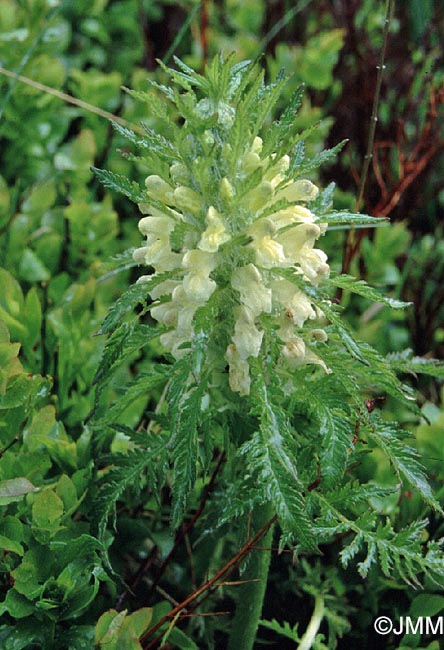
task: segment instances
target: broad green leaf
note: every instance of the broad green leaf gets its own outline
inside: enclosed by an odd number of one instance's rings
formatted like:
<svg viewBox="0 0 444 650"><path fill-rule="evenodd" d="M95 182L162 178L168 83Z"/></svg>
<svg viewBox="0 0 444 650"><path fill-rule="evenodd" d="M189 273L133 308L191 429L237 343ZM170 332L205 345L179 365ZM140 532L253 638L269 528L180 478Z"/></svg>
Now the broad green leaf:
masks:
<svg viewBox="0 0 444 650"><path fill-rule="evenodd" d="M429 617L436 616L444 611L444 595L428 593L426 594L420 594L415 597L410 605L409 614L412 618L417 619L421 617Z"/></svg>
<svg viewBox="0 0 444 650"><path fill-rule="evenodd" d="M13 502L21 500L24 495L37 491L37 489L26 477L17 477L17 478L1 481L0 482L0 505L6 505Z"/></svg>
<svg viewBox="0 0 444 650"><path fill-rule="evenodd" d="M22 595L12 588L7 591L5 600L0 605L0 615L7 611L14 619L21 619L31 615L35 612L35 608L34 604Z"/></svg>
<svg viewBox="0 0 444 650"><path fill-rule="evenodd" d="M52 179L45 182L34 185L22 205L23 212L33 214L42 215L55 203L56 197L56 188L55 181Z"/></svg>
<svg viewBox="0 0 444 650"><path fill-rule="evenodd" d="M36 288L34 286L27 294L25 298L24 311L23 317L26 323L29 334L29 340L27 341L29 345L34 345L39 340L41 335L42 315L42 310L41 305Z"/></svg>
<svg viewBox="0 0 444 650"><path fill-rule="evenodd" d="M56 494L62 499L64 506L64 510L67 512L78 504L77 491L75 486L71 478L65 474L61 475L57 483L56 490Z"/></svg>
<svg viewBox="0 0 444 650"><path fill-rule="evenodd" d="M131 626L135 632L138 638L147 630L151 622L152 618L153 612L152 608L144 607L128 615L125 621L125 626Z"/></svg>
<svg viewBox="0 0 444 650"><path fill-rule="evenodd" d="M5 269L0 268L0 307L14 318L20 317L24 304L24 297L20 285L14 277Z"/></svg>
<svg viewBox="0 0 444 650"><path fill-rule="evenodd" d="M73 469L77 469L77 454L75 442L71 441L67 435L63 425L60 421L56 420L56 414L54 406L48 405L38 411L32 419L30 424L25 428L23 436L24 447L30 451L34 451L42 448L46 448L51 458L59 464Z"/></svg>
<svg viewBox="0 0 444 650"><path fill-rule="evenodd" d="M23 253L19 268L19 274L22 279L30 283L41 282L47 282L50 278L50 272L32 249L26 248Z"/></svg>
<svg viewBox="0 0 444 650"><path fill-rule="evenodd" d="M21 594L30 600L37 598L41 594L42 588L41 575L39 575L39 568L33 560L37 558L32 557L32 553L27 552L23 560L19 565L11 574L14 580L14 588Z"/></svg>
<svg viewBox="0 0 444 650"><path fill-rule="evenodd" d="M0 534L0 549L4 552L11 552L16 554L23 557L24 551L23 546L19 543L13 540L11 540L4 536Z"/></svg>
<svg viewBox="0 0 444 650"><path fill-rule="evenodd" d="M115 610L109 610L100 616L95 628L95 645L96 645L107 650L118 650L117 642L127 611L118 612Z"/></svg>
<svg viewBox="0 0 444 650"><path fill-rule="evenodd" d="M60 521L63 515L64 509L63 501L56 493L51 490L45 490L38 493L34 498L32 509L32 523L35 528L50 531L53 535L58 530Z"/></svg>

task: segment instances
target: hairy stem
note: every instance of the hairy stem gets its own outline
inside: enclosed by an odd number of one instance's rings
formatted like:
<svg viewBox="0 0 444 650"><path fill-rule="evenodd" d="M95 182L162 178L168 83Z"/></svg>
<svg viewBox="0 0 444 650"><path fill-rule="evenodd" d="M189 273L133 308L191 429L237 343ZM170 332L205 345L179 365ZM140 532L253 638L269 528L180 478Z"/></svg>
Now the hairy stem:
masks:
<svg viewBox="0 0 444 650"><path fill-rule="evenodd" d="M323 618L325 609L324 602L324 598L322 595L318 594L315 599L315 607L311 618L306 630L298 646L297 650L310 650L314 642Z"/></svg>
<svg viewBox="0 0 444 650"><path fill-rule="evenodd" d="M271 549L273 534L273 526L271 526L264 537L261 546L261 550L253 550L250 556L247 567L242 577L246 582L239 587L237 604L228 646L228 650L252 650L254 643L261 613L267 583L271 554ZM252 521L253 532L262 528L270 519L273 515L273 509L272 504L266 504L253 512Z"/></svg>

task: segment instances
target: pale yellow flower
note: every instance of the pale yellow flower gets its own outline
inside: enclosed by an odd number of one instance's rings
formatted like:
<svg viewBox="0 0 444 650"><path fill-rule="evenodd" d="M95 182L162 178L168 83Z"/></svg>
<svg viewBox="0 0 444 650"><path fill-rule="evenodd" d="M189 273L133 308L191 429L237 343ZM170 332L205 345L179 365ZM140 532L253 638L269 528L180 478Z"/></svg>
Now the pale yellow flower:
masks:
<svg viewBox="0 0 444 650"><path fill-rule="evenodd" d="M154 267L155 273L173 272L174 277L164 281L149 292L153 301L151 316L169 330L160 336L162 345L177 359L187 354L193 341L196 310L205 305L219 287L230 312L222 315L233 329L226 334L223 350L211 349L209 358L220 360L223 355L229 365L229 387L243 396L250 393L250 360L264 353L264 331L265 315L275 323L281 351L278 368L294 369L307 363L317 364L329 371L315 353L316 346L326 342L327 334L320 328L307 329L307 323L323 315L299 285L302 280L316 286L329 272L326 253L314 247L326 225L316 223L316 217L305 204L316 198L319 189L308 179L291 180L288 175L290 160L288 156L262 155L262 138L255 137L249 150L239 156L235 175L222 177L215 187L211 205L195 188L199 186L192 178L192 171L184 164L177 162L170 166L170 182L153 173L146 180L148 199L139 205L144 216L138 226L145 239L142 246L134 252L134 261ZM234 149L226 142L220 149L221 161L231 170ZM239 193L239 178L244 183L253 174L263 174L257 184L245 193ZM223 115L218 117L222 125L229 125L233 116L230 107L222 107ZM215 108L205 99L195 108L203 117ZM209 129L204 135L205 146L218 146L213 134ZM272 206L283 199L291 204L274 212ZM294 282L278 274L283 269L294 274Z"/></svg>
<svg viewBox="0 0 444 650"><path fill-rule="evenodd" d="M252 247L255 252L255 261L258 266L265 268L271 268L275 266L286 266L286 259L283 247L280 243L273 238L275 234L276 230L271 219L264 218L257 221L248 229L248 233L253 239Z"/></svg>
<svg viewBox="0 0 444 650"><path fill-rule="evenodd" d="M226 228L221 217L217 211L213 206L210 206L207 213L206 220L208 225L206 229L203 233L198 245L198 248L204 251L212 253L216 252L220 246L230 240L231 237Z"/></svg>
<svg viewBox="0 0 444 650"><path fill-rule="evenodd" d="M241 303L249 308L256 317L264 312L268 314L271 310L272 300L272 290L264 284L263 277L255 265L249 263L249 265L235 269L231 277L231 285L235 290L239 292Z"/></svg>
<svg viewBox="0 0 444 650"><path fill-rule="evenodd" d="M229 384L232 391L237 392L242 396L246 396L250 393L251 379L250 381L249 366L248 361L241 358L236 348L235 344L230 344L227 348L225 355L225 358L229 365Z"/></svg>
<svg viewBox="0 0 444 650"><path fill-rule="evenodd" d="M256 327L254 314L247 306L238 306L235 313L236 319L232 339L236 346L240 358L245 359L251 356L256 358L259 353L263 336L263 332Z"/></svg>
<svg viewBox="0 0 444 650"><path fill-rule="evenodd" d="M183 288L188 298L195 301L203 303L207 301L216 288L216 282L209 277L212 270L213 271L217 264L215 257L210 253L196 249L187 252L183 257L182 265L188 272L185 276L183 282Z"/></svg>

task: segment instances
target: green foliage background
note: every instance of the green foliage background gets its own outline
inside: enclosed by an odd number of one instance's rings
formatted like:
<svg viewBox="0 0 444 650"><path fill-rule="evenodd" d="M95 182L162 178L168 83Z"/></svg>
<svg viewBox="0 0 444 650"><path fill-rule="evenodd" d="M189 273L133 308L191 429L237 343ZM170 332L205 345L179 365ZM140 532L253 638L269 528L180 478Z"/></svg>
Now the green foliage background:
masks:
<svg viewBox="0 0 444 650"><path fill-rule="evenodd" d="M236 527L204 513L176 549L168 520L172 502L166 485L157 502L152 487L158 481L132 432L162 426L161 414L154 415L168 371L149 326L134 327L135 294L115 312L109 309L140 273L126 252L139 244L136 206L101 185L89 167L105 168L139 182L146 174L145 164L133 156L126 139L102 117L0 73L0 548L0 646L6 650L80 650L93 647L138 649L143 632L223 565L245 537L249 520L242 516ZM162 129L160 121L147 117L144 104L121 90L122 85L143 93L147 79L166 84L167 76L156 64L156 57L169 63L173 53L198 70L216 51L235 52L238 59L261 57L270 79L282 68L293 75L275 111L278 116L301 82L307 89L295 126L303 130L319 122L306 141L311 156L347 137L350 141L337 162L312 173L319 184L335 181L337 209L353 209L366 145L384 15L383 3L374 1L323 3L251 0L215 2L133 0L107 1L4 0L0 4L0 66L64 92L138 125L142 118L151 128ZM384 419L398 421L411 430L438 499L443 505L444 415L442 408L442 377L427 378L427 358L444 358L444 308L443 183L444 97L439 2L410 0L397 6L391 23L373 167L366 186L364 211L391 218L392 225L366 230L348 270L395 298L414 303L406 312L394 311L344 289L342 299L347 319L362 340L375 346L420 393L422 420L389 397L383 404ZM321 557L309 555L293 563L290 554L273 555L259 637L280 648L295 648L320 594L325 598L324 622L313 648L372 648L382 640L373 634L372 621L379 615L437 615L444 607L443 587L426 578L422 593L373 567L365 581L338 562L340 540L323 547ZM410 520L432 518L425 534L439 541L444 525L414 490L374 495L373 504L397 531ZM225 648L229 614L189 618L166 633L163 648ZM393 487L395 482L384 456L374 448L361 461L360 476ZM324 244L333 269L340 271L346 230L331 228ZM225 585L202 606L201 613L232 610L237 587ZM405 639L388 637L386 648L439 648L438 640L411 635ZM214 513L221 512L230 489L228 476L213 490ZM198 476L189 511L198 511L207 477ZM162 464L162 450L152 438L153 452ZM106 348L105 331L114 332ZM123 325L114 327L127 310Z"/></svg>

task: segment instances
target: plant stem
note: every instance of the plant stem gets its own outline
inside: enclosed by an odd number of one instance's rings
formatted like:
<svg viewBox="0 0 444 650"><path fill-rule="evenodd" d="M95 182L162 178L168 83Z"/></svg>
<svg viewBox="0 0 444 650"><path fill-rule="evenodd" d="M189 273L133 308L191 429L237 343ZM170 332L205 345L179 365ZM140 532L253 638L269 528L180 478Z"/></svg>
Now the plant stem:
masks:
<svg viewBox="0 0 444 650"><path fill-rule="evenodd" d="M363 167L358 190L358 195L355 206L355 211L359 211L363 204L365 188L371 161L373 156L373 150L378 114L380 94L383 76L385 68L385 58L391 19L394 11L395 4L395 0L386 0L385 9L385 18L381 49L377 75L376 86L373 100L372 111L367 148L364 158ZM360 244L356 244L356 230L350 229L346 237L344 244L344 254L342 266L342 273L348 273L354 256L356 253L356 247ZM340 288L336 296L339 300L342 295L342 291Z"/></svg>
<svg viewBox="0 0 444 650"><path fill-rule="evenodd" d="M314 642L323 618L325 609L324 602L324 597L320 594L318 594L315 599L315 605L313 613L307 628L298 646L297 650L310 650Z"/></svg>
<svg viewBox="0 0 444 650"><path fill-rule="evenodd" d="M248 565L241 579L248 581L239 587L237 604L228 645L228 650L252 650L255 640L261 614L268 576L271 554L271 548L273 536L273 526L271 526L263 538L261 545L265 550L253 550L249 558ZM272 504L266 504L253 512L252 519L253 532L262 528L274 514Z"/></svg>
<svg viewBox="0 0 444 650"><path fill-rule="evenodd" d="M140 126L130 123L126 120L120 117L68 94L41 83L22 75L13 72L0 66L0 73L8 77L26 84L29 86L51 95L67 103L72 104L106 119L113 121L142 135L146 133ZM2 107L0 110L0 118L1 114Z"/></svg>

